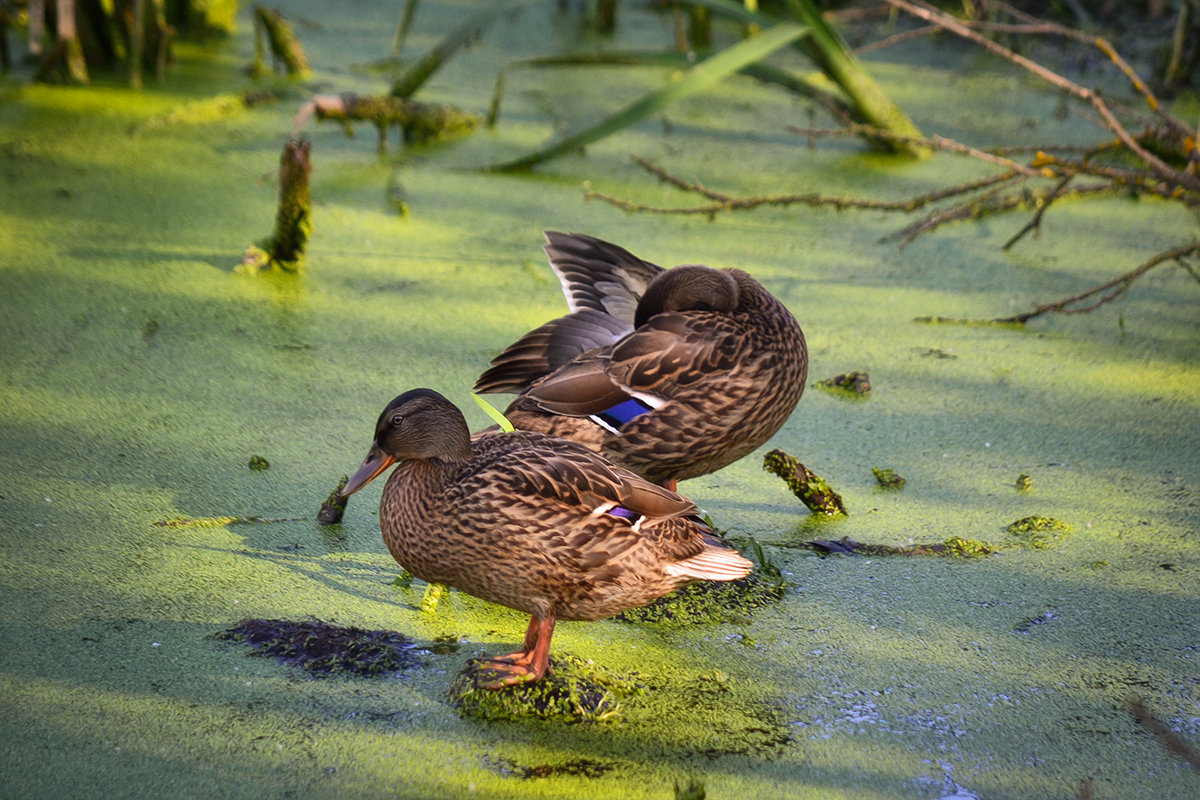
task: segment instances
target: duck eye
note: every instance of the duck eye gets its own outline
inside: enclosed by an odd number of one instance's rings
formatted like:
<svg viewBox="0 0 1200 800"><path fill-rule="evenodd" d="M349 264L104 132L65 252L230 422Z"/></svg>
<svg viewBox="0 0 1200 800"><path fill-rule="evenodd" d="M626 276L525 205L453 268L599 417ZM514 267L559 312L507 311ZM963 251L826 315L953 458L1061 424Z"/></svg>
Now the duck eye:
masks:
<svg viewBox="0 0 1200 800"><path fill-rule="evenodd" d="M403 415L399 414L395 414L391 420L391 425L394 427L400 427L404 419Z"/></svg>

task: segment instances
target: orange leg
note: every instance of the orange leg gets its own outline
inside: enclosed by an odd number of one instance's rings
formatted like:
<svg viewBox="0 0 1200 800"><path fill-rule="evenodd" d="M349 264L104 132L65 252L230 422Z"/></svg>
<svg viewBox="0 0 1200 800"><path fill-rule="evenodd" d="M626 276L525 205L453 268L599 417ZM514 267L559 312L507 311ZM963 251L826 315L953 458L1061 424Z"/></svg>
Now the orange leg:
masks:
<svg viewBox="0 0 1200 800"><path fill-rule="evenodd" d="M548 661L550 645L556 620L554 615L544 617L533 616L526 633L523 650L510 654L476 662L483 672L480 676L484 681L476 681L479 688L496 689L520 683L536 681L544 677L549 671Z"/></svg>
<svg viewBox="0 0 1200 800"><path fill-rule="evenodd" d="M663 487L673 492L677 492L677 480L673 478L669 478L662 481L661 484Z"/></svg>
<svg viewBox="0 0 1200 800"><path fill-rule="evenodd" d="M514 653L495 657L488 661L503 662L528 666L538 638L538 628L539 620L537 616L532 616L525 635L523 649Z"/></svg>

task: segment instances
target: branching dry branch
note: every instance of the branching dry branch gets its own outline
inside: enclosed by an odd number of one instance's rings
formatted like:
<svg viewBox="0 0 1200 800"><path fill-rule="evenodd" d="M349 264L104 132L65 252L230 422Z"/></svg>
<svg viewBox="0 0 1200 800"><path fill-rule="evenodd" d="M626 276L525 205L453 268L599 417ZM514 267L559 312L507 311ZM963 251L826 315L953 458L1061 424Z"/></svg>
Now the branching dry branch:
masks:
<svg viewBox="0 0 1200 800"><path fill-rule="evenodd" d="M1186 170L1175 170L1141 145L1118 120L1098 91L1083 87L1042 65L1016 53L979 33L967 24L919 0L885 0L888 4L978 44L991 52L1024 68L1051 84L1092 105L1111 131L1119 137L1126 147L1145 163L1162 179L1194 191L1200 191L1200 176ZM1087 37L1068 28L1045 23L1032 32L1053 32L1093 44L1112 60L1146 99L1151 109L1161 114L1159 101L1125 61L1118 56L1110 43L1099 37ZM1196 155L1194 142L1188 157L1194 162Z"/></svg>
<svg viewBox="0 0 1200 800"><path fill-rule="evenodd" d="M940 136L921 138L903 136L856 123L835 130L794 127L788 129L809 139L852 136L961 155L1002 167L1003 171L978 180L901 200L845 197L814 192L736 197L678 176L634 154L634 161L661 181L707 201L699 205L672 208L642 204L588 188L585 196L628 210L647 213L714 216L721 212L790 205L910 212L949 200L954 204L935 207L925 217L883 239L906 245L918 236L952 222L1017 210L1033 210L1030 220L1003 245L1007 250L1038 229L1049 208L1065 199L1118 194L1149 194L1200 209L1200 134L1164 110L1153 92L1105 39L1037 19L1002 2L989 3L1016 22L971 21L954 18L922 0L884 0L890 6L931 23L919 32L946 31L967 39L1034 74L1052 86L1087 104L1077 112L1115 137L1098 145L1019 145L981 149ZM1110 60L1144 100L1154 116L1130 114L1144 127L1133 134L1097 90L1087 88L984 36L982 31L1012 34L1061 36L1097 49ZM1046 312L1078 313L1096 308L1122 294L1134 280L1161 263L1173 261L1194 276L1197 271L1183 258L1194 253L1197 245L1191 244L1160 252L1143 265L1111 281L1069 298L1039 306L1029 313L993 321L1008 324L1020 323ZM906 37L897 35L884 43L891 46Z"/></svg>

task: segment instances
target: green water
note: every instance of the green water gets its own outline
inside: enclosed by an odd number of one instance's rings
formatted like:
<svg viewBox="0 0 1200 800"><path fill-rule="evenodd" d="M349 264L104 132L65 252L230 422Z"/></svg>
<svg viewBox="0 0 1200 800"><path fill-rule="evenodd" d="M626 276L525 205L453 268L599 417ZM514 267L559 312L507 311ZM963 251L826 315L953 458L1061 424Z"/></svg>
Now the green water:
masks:
<svg viewBox="0 0 1200 800"><path fill-rule="evenodd" d="M806 102L736 80L622 134L524 175L491 175L467 168L520 155L571 123L589 122L663 81L660 71L512 72L500 127L457 142L377 156L373 129L347 140L338 126L311 127L314 232L301 276L234 276L243 248L271 233L279 151L307 91L384 92L388 79L357 66L387 54L398 8L359 3L342 15L302 1L288 5L315 69L314 82L280 104L206 121L144 125L190 102L249 87L250 27L207 53L185 45L167 80L136 94L102 76L87 90L5 82L0 99L0 693L0 795L7 797L674 797L674 783L703 782L708 797L937 798L959 785L985 799L1073 797L1089 776L1097 798L1192 798L1200 779L1132 721L1122 702L1132 692L1195 747L1200 743L1200 331L1196 280L1172 265L1151 272L1116 302L1090 315L1041 318L1025 329L914 325L914 316L996 317L1085 289L1197 235L1195 218L1167 203L1114 199L1054 207L1038 236L1002 252L1024 215L952 226L901 249L877 241L911 220L883 213L780 208L714 218L632 215L583 198L583 185L653 205L694 202L631 164L632 151L707 185L734 193L820 192L902 198L985 174L980 164L949 156L899 164L844 141L811 148L783 127L810 121ZM364 456L379 408L404 389L430 385L457 401L477 428L488 422L467 391L492 354L565 306L540 250L542 229L588 231L662 264L703 261L748 269L789 305L809 336L812 380L868 369L874 395L853 403L812 388L772 444L798 457L842 492L852 516L836 523L812 520L756 456L681 487L724 527L758 539L795 585L782 603L742 623L683 630L603 622L560 624L554 647L644 683L616 720L600 724L484 723L456 714L444 693L467 657L513 650L526 625L518 614L451 592L432 615L417 612L424 586L394 587L397 570L378 534L375 485L353 499L341 528L321 529L313 520L320 501ZM1103 139L1077 116L1056 117L1057 96L969 50L942 42L871 57L870 70L924 130L976 143ZM246 617L306 618L399 631L421 642L452 636L463 645L398 678L319 680L208 638ZM594 45L575 18L545 8L516 15L438 73L422 97L486 111L497 66L512 58ZM814 537L899 545L961 536L1007 544L1006 524L1034 513L1069 522L1073 531L1055 550L1008 549L985 560L818 558L794 545ZM670 19L627 9L619 46L661 46L671 38ZM422 52L455 22L456 4L422 4L409 52ZM210 527L162 527L159 520L230 515L299 521ZM908 480L903 491L879 490L870 468L893 468ZM387 202L389 180L402 186L412 213L401 219Z"/></svg>

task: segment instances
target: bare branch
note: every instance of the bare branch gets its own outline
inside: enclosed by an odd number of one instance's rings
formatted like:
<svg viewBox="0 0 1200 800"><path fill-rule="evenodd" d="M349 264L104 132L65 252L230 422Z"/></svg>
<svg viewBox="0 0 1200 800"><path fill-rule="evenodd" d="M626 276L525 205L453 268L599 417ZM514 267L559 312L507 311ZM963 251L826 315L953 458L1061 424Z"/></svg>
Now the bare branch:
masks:
<svg viewBox="0 0 1200 800"><path fill-rule="evenodd" d="M1057 312L1070 314L1091 311L1123 294L1136 279L1158 266L1169 261L1179 261L1186 256L1200 252L1200 241L1161 252L1135 269L1086 291L1054 302L1041 305L1031 311L994 320L1000 323L1024 323L1033 318L1046 313ZM1095 298L1090 305L1079 307L1070 307Z"/></svg>
<svg viewBox="0 0 1200 800"><path fill-rule="evenodd" d="M1088 89L1075 83L1044 66L1014 52L980 34L964 23L920 1L900 0L885 0L888 4L976 43L993 53L1022 67L1040 77L1047 82L1091 104L1110 130L1117 135L1126 146L1163 179L1195 191L1200 191L1200 177L1185 171L1175 170L1138 143L1117 119L1098 91ZM1097 38L1092 41L1107 54L1116 54L1105 40ZM1157 100L1148 94L1151 109L1158 110ZM1134 74L1135 86L1144 86ZM1132 75L1131 69L1126 75Z"/></svg>
<svg viewBox="0 0 1200 800"><path fill-rule="evenodd" d="M1006 242L1002 249L1007 251L1013 246L1031 230L1040 231L1040 223L1045 213L1051 205L1061 194L1073 177L1072 175L1066 175L1059 182L1043 202L1039 204L1032 218L1015 234Z"/></svg>
<svg viewBox="0 0 1200 800"><path fill-rule="evenodd" d="M628 211L661 214L694 215L712 216L722 211L748 210L762 206L807 205L811 207L832 207L838 210L849 208L910 212L944 199L999 185L1003 188L1026 177L1009 172L988 176L977 180L915 196L906 200L893 201L846 197L813 193L735 197L711 190L696 182L687 181L633 153L630 157L640 166L663 181L683 191L698 194L712 202L698 206L682 207L667 207L647 205L616 197L590 188L590 181L585 188L585 200L598 200Z"/></svg>

